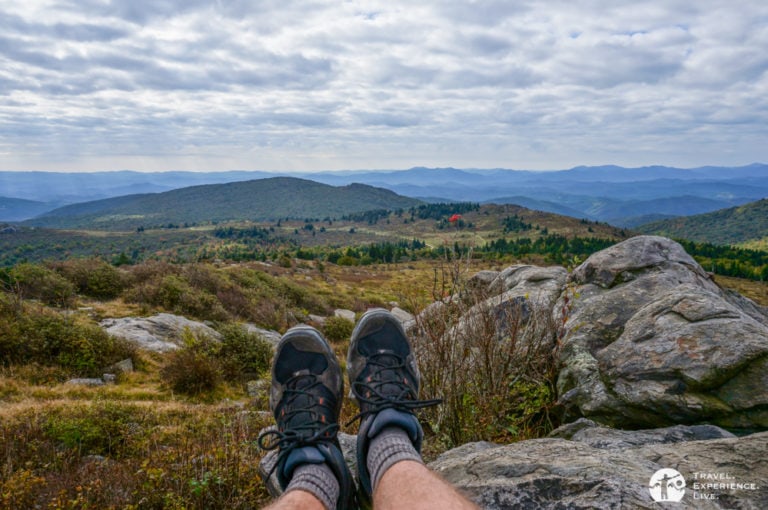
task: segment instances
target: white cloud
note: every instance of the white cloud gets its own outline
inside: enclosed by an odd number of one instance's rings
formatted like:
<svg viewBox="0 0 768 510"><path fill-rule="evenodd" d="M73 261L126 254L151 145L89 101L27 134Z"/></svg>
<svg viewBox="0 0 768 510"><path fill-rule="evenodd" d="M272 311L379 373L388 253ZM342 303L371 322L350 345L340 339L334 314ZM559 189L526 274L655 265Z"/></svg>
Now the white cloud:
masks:
<svg viewBox="0 0 768 510"><path fill-rule="evenodd" d="M768 130L768 4L759 0L730 3L719 1L598 1L512 2L497 0L450 2L363 1L125 0L0 2L0 169L167 169L278 169L388 168L427 165L553 168L592 163L697 165L765 162Z"/></svg>

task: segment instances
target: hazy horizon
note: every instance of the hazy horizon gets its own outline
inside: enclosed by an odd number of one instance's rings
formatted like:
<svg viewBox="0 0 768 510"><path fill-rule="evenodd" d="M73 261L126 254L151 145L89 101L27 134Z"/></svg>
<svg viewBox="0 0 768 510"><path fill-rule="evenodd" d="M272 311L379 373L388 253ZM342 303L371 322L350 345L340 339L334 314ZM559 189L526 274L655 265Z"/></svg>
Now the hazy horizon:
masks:
<svg viewBox="0 0 768 510"><path fill-rule="evenodd" d="M659 164L677 167L738 166L768 159L768 32L764 31L768 3L754 0L733 4L715 0L696 2L507 2L500 0L444 3L435 1L291 2L192 2L33 0L0 6L3 42L0 46L0 169L10 171L217 171L223 169L252 169L275 173L409 168L413 166L545 170L611 163L629 168Z"/></svg>
<svg viewBox="0 0 768 510"><path fill-rule="evenodd" d="M615 167L624 170L640 170L646 168L666 168L678 170L694 170L700 168L714 167L731 168L742 168L754 166L767 165L766 163L755 161L754 162L736 165L721 165L707 164L689 167L683 167L661 164L652 164L633 167L618 165L610 163L595 165L577 165L561 168L547 168L541 169L490 167L469 167L447 166L436 167L424 166L414 166L399 168L352 168L329 170L303 170L299 169L293 170L232 169L206 170L173 169L159 170L141 170L124 168L120 169L73 170L66 169L62 170L10 170L0 169L0 173L81 173L85 174L94 173L117 173L124 172L154 174L159 173L174 173L174 172L203 174L208 173L263 173L279 175L287 174L306 175L328 173L337 174L371 172L402 172L416 169L439 170L451 169L462 171L499 171L522 172L538 172L542 173L566 171L581 168L592 168Z"/></svg>

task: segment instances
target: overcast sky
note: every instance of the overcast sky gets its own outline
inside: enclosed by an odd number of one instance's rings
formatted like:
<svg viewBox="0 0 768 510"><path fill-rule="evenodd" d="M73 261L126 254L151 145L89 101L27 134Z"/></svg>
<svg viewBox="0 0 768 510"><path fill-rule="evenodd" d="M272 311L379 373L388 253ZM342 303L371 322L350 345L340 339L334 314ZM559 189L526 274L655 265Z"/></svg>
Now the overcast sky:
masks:
<svg viewBox="0 0 768 510"><path fill-rule="evenodd" d="M563 0L474 0L297 1L283 0L0 0L0 170L272 170L397 169L420 165L487 168L554 169L608 163L630 166L661 164L677 166L740 165L768 159L768 0Z"/></svg>

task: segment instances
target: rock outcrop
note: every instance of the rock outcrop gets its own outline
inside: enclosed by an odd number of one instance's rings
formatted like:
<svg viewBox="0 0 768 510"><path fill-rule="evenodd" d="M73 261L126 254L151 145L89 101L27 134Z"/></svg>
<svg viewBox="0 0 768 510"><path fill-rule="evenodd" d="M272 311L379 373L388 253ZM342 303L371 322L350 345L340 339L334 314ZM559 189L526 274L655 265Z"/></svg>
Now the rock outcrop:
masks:
<svg viewBox="0 0 768 510"><path fill-rule="evenodd" d="M573 271L555 310L565 328L559 355L562 366L558 380L558 394L568 419L585 416L605 424L626 428L655 427L678 423L712 422L729 428L768 429L768 316L763 309L750 301L719 288L702 268L677 243L661 237L639 236L594 254Z"/></svg>
<svg viewBox="0 0 768 510"><path fill-rule="evenodd" d="M470 280L469 289L481 288L492 296L469 311L458 325L471 324L477 315L491 310L502 319L507 309L534 316L539 323L549 316L558 329L557 355L560 366L557 387L565 421L586 417L611 426L636 429L676 424L715 423L730 429L761 430L768 428L768 315L766 309L732 291L722 289L677 242L658 236L638 236L595 253L569 275L564 268L515 265L500 272L482 271Z"/></svg>
<svg viewBox="0 0 768 510"><path fill-rule="evenodd" d="M717 509L730 508L763 509L768 507L768 431L738 438L717 427L697 427L679 426L666 429L641 431L619 431L582 422L577 431L555 431L555 435L564 435L572 438L554 437L524 441L507 445L496 445L489 443L470 443L445 453L429 466L463 491L484 509L527 508L554 509L659 509L663 503L655 502L649 489L652 476L660 469L676 469L686 481L684 498L674 508Z"/></svg>
<svg viewBox="0 0 768 510"><path fill-rule="evenodd" d="M110 335L123 338L134 343L140 348L152 351L163 352L179 349L182 335L186 328L193 332L205 334L217 339L221 337L217 331L202 323L190 320L184 317L166 313L161 313L151 317L141 318L134 318L106 319L100 322L101 327Z"/></svg>

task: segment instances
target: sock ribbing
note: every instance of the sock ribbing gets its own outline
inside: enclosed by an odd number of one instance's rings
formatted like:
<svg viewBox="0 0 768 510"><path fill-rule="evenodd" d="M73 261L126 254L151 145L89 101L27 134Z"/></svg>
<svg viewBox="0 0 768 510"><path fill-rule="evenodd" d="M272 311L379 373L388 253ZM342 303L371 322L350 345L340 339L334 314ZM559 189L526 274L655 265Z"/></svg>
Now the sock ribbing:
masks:
<svg viewBox="0 0 768 510"><path fill-rule="evenodd" d="M406 460L412 460L423 464L423 460L413 445L407 433L402 429L398 427L386 427L372 439L369 447L366 465L371 476L372 487L374 491L381 478L388 469L398 462Z"/></svg>
<svg viewBox="0 0 768 510"><path fill-rule="evenodd" d="M293 490L303 490L312 494L320 500L328 510L333 510L336 508L340 493L340 487L339 483L330 467L325 463L320 464L304 464L296 468L285 492Z"/></svg>

